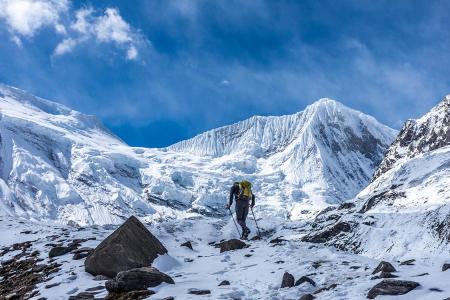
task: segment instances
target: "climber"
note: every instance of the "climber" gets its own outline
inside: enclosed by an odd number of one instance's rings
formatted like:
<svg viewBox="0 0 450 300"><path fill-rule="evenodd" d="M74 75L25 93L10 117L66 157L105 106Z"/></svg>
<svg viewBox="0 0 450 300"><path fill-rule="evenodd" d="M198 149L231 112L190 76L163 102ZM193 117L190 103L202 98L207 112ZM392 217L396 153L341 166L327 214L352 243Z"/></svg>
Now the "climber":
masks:
<svg viewBox="0 0 450 300"><path fill-rule="evenodd" d="M231 188L230 191L229 201L227 207L229 210L233 203L233 197L235 200L235 206L236 216L238 224L242 227L242 233L241 238L246 239L251 231L246 225L246 219L249 211L249 207L253 208L255 204L255 196L252 192L251 188L252 186L249 181L245 180L241 182L235 182Z"/></svg>

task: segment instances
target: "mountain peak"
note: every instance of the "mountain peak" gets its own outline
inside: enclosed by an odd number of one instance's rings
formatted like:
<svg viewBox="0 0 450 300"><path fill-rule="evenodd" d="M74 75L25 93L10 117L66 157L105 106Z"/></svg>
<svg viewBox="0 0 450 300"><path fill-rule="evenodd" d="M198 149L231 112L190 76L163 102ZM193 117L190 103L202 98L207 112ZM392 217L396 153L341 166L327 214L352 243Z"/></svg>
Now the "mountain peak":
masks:
<svg viewBox="0 0 450 300"><path fill-rule="evenodd" d="M450 124L450 95L447 95L433 108L426 114L422 117L416 120L412 119L406 121L401 130L396 140L391 146L385 158L378 168L374 176L374 180L393 167L397 162L414 157L420 154L432 151L450 145L450 127L447 125Z"/></svg>

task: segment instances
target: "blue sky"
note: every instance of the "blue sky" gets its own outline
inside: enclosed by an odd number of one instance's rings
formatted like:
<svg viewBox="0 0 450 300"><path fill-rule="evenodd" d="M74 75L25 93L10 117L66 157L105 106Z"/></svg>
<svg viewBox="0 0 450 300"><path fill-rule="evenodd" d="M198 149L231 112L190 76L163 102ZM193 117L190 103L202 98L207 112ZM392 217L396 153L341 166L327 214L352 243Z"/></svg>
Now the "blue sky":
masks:
<svg viewBox="0 0 450 300"><path fill-rule="evenodd" d="M29 91L42 97L60 102L82 112L95 115L129 144L135 146L160 147L185 139L206 130L238 121L253 115L279 115L297 112L316 100L325 97L333 98L351 107L372 115L385 124L398 128L406 119L421 116L450 91L450 1L333 1L260 1L142 0L138 1L0 0L0 81Z"/></svg>

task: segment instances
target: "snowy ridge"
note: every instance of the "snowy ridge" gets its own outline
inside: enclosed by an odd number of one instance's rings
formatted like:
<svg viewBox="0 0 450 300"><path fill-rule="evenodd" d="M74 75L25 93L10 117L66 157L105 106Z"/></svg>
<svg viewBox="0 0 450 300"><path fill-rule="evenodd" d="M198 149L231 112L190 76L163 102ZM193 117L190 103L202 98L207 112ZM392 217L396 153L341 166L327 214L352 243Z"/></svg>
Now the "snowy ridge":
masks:
<svg viewBox="0 0 450 300"><path fill-rule="evenodd" d="M447 95L440 103L424 116L417 120L408 120L404 125L399 135L394 143L390 148L385 158L376 171L374 178L378 177L383 173L390 169L396 163L411 158L419 154L434 150L450 144L450 95Z"/></svg>
<svg viewBox="0 0 450 300"><path fill-rule="evenodd" d="M58 104L38 98L20 90L2 85L0 89L1 118L0 123L0 213L35 220L53 220L63 223L74 222L81 225L121 223L127 216L134 214L148 221L158 219L162 220L195 214L225 215L224 204L227 200L230 182L246 178L253 182L260 213L281 218L308 218L330 203L338 203L355 195L368 183L376 166L380 162L387 147L394 138L395 131L379 123L370 117L350 109L335 101L324 99L308 107L304 112L284 117L255 117L237 124L211 131L215 137L206 139L208 133L165 149L131 148L111 133L94 117L85 115ZM205 156L203 150L194 154L182 145L194 144L194 140L206 140L191 147L200 147L206 151L218 151L212 156ZM226 148L229 144L237 147Z"/></svg>
<svg viewBox="0 0 450 300"><path fill-rule="evenodd" d="M448 187L450 183L450 148L448 144L449 130L449 109L450 98L446 96L444 100L423 117L416 121L408 121L396 141L391 147L385 160L376 177L355 199L356 208L330 211L316 219L317 226L306 240L343 223L349 224L350 231L340 232L330 237L326 244L334 245L344 249L348 249L374 257L426 257L431 254L440 255L450 252L450 193Z"/></svg>

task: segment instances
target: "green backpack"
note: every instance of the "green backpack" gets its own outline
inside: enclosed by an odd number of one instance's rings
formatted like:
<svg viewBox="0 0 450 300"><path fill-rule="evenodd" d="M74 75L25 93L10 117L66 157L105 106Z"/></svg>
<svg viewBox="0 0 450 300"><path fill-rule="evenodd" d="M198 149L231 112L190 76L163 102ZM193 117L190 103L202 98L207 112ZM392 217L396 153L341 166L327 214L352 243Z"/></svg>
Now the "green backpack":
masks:
<svg viewBox="0 0 450 300"><path fill-rule="evenodd" d="M252 186L250 182L246 180L245 180L239 183L240 190L239 197L240 198L244 200L251 200L252 198L252 189L251 191Z"/></svg>

